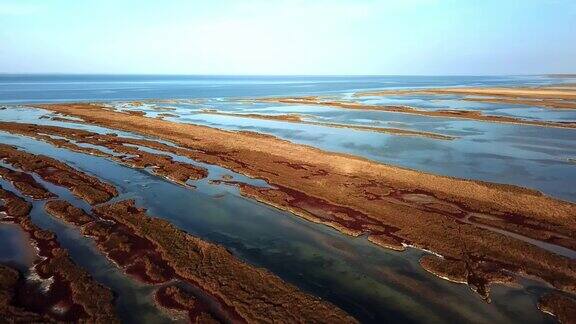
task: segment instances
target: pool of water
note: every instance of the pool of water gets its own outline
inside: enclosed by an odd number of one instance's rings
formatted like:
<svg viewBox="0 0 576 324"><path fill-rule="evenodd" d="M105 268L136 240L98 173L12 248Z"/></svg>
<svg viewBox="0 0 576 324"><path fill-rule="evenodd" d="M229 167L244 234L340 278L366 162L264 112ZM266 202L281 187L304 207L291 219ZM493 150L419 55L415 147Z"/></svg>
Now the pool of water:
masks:
<svg viewBox="0 0 576 324"><path fill-rule="evenodd" d="M18 226L19 225L8 223L0 223L0 264L8 265L21 271L25 271L32 265L36 258L35 248L30 244L29 235Z"/></svg>

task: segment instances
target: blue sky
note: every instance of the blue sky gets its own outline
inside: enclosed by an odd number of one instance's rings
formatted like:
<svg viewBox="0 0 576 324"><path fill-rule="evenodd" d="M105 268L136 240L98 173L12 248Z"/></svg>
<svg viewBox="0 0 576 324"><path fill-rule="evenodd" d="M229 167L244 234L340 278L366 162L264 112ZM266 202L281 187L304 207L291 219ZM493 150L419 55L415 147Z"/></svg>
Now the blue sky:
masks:
<svg viewBox="0 0 576 324"><path fill-rule="evenodd" d="M111 73L210 74L416 74L420 75L453 74L513 74L576 73L576 0L485 0L402 0L395 1L373 0L214 0L208 1L180 0L0 0L0 73Z"/></svg>

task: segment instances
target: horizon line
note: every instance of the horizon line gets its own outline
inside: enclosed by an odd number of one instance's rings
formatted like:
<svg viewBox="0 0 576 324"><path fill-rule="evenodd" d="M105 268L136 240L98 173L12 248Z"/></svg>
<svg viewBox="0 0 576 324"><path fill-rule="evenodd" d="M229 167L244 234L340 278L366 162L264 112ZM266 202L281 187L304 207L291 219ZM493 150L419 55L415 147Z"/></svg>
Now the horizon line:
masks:
<svg viewBox="0 0 576 324"><path fill-rule="evenodd" d="M220 77L382 77L405 76L424 77L443 76L466 77L479 77L502 76L548 76L571 77L576 77L576 72L554 73L540 73L518 74L208 74L192 73L188 74L182 73L97 73L91 72L87 73L75 72L0 72L0 76L19 75L68 75L103 76L197 76Z"/></svg>

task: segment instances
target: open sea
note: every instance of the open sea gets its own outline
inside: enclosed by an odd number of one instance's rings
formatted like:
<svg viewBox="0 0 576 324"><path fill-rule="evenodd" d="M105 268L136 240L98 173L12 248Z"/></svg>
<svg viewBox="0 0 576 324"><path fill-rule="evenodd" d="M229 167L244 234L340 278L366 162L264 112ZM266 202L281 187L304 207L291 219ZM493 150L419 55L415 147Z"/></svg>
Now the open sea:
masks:
<svg viewBox="0 0 576 324"><path fill-rule="evenodd" d="M56 74L34 75L22 75L0 74L0 103L72 101L163 99L275 96L302 95L345 92L386 88L468 86L494 86L539 85L554 83L568 80L544 76L187 76L153 75L62 75Z"/></svg>

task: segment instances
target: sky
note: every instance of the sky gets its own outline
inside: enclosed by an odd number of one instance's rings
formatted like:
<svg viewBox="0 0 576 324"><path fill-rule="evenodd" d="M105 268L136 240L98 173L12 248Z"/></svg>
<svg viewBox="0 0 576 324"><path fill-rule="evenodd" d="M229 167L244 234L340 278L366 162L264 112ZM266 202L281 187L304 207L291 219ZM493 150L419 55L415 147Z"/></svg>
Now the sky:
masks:
<svg viewBox="0 0 576 324"><path fill-rule="evenodd" d="M576 0L334 0L125 0L0 0L0 73L204 74L299 75L478 75L576 73Z"/></svg>

